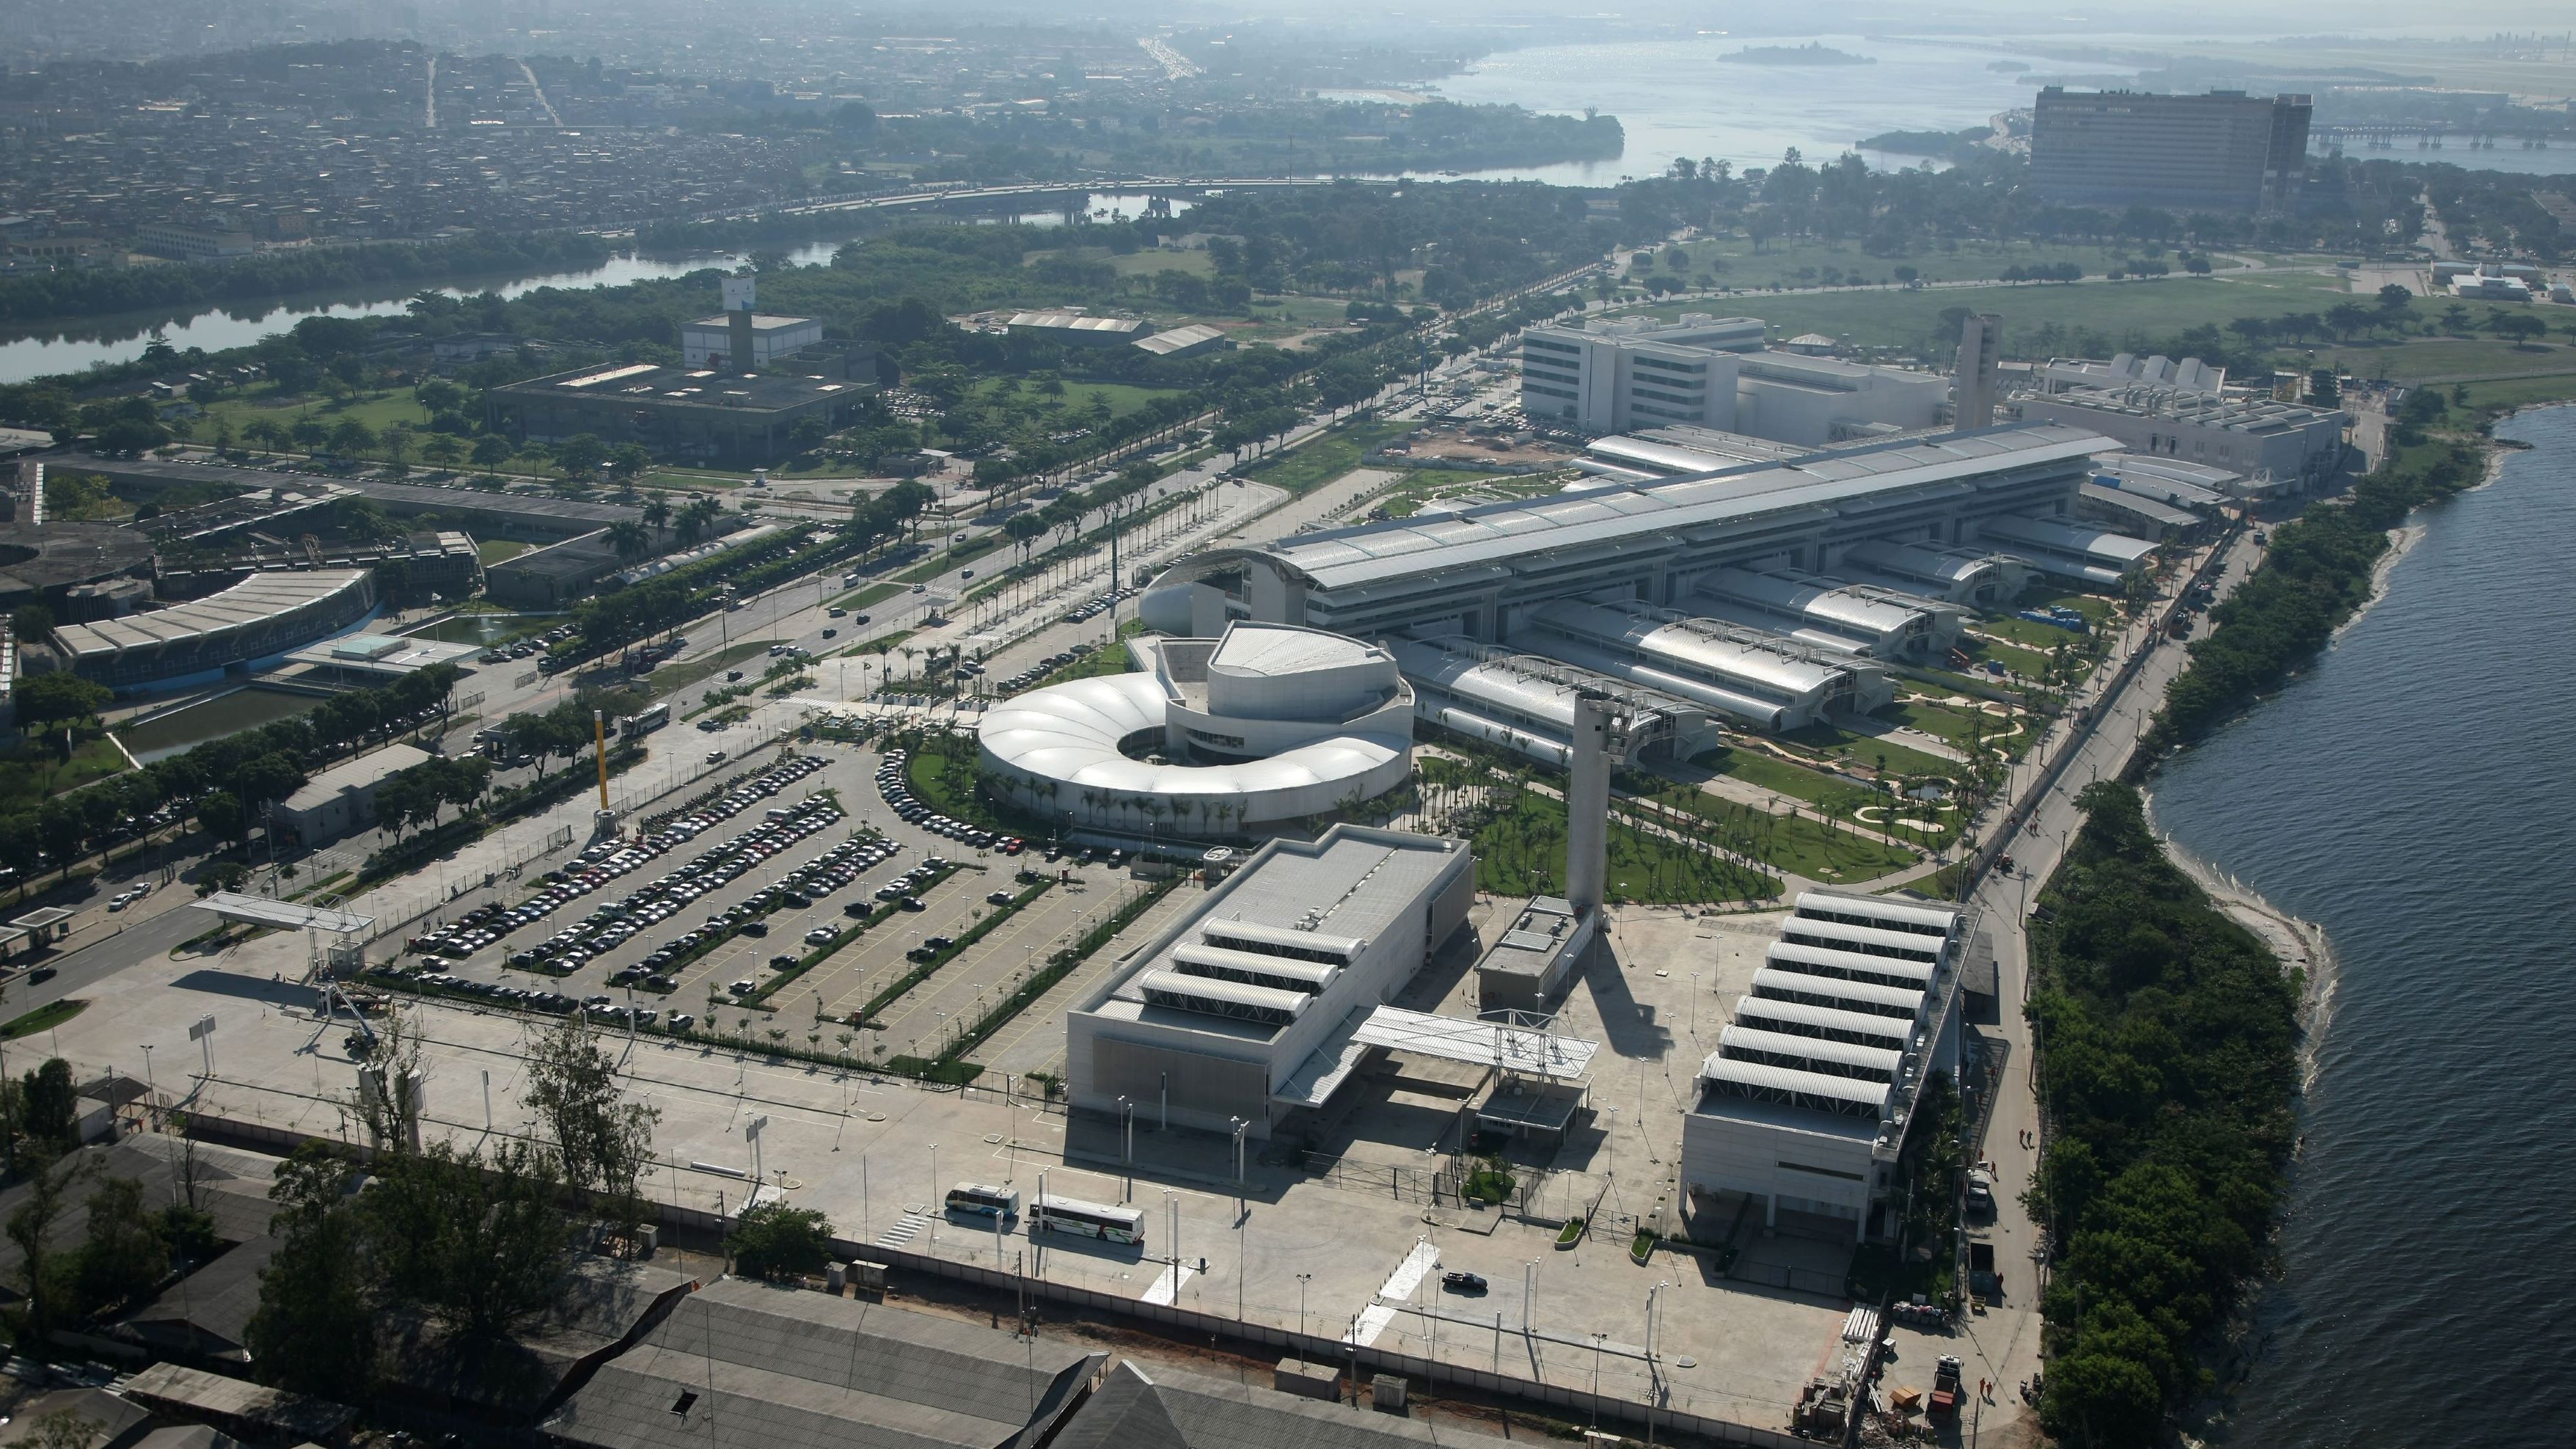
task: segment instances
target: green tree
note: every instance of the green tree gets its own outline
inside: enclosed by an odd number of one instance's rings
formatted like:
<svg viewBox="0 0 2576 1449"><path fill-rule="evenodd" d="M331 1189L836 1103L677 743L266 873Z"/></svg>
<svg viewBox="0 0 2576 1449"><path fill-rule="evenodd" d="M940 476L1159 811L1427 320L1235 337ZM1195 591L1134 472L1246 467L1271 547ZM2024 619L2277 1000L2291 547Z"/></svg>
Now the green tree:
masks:
<svg viewBox="0 0 2576 1449"><path fill-rule="evenodd" d="M556 449L556 463L569 478L587 478L595 472L608 456L608 446L595 434L583 433L566 440Z"/></svg>
<svg viewBox="0 0 2576 1449"><path fill-rule="evenodd" d="M169 1246L158 1220L143 1206L140 1182L131 1178L104 1178L87 1198L85 1234L73 1272L78 1312L86 1318L143 1296L169 1271Z"/></svg>
<svg viewBox="0 0 2576 1449"><path fill-rule="evenodd" d="M496 469L512 455L513 449L509 439L498 434L486 434L474 440L469 457L474 465L487 471Z"/></svg>
<svg viewBox="0 0 2576 1449"><path fill-rule="evenodd" d="M595 1033L583 1018L571 1017L537 1040L527 1058L525 1103L535 1115L541 1132L550 1139L567 1183L577 1190L604 1194L614 1202L621 1217L629 1223L641 1220L640 1180L652 1157L653 1131L661 1116L658 1108L628 1100L618 1082L614 1058L601 1048Z"/></svg>
<svg viewBox="0 0 2576 1449"><path fill-rule="evenodd" d="M830 1253L830 1225L822 1213L773 1202L751 1207L740 1214L725 1243L734 1260L736 1271L744 1276L774 1280L823 1270Z"/></svg>
<svg viewBox="0 0 2576 1449"><path fill-rule="evenodd" d="M74 1144L78 1092L69 1063L60 1058L49 1058L23 1077L21 1127L28 1137L57 1151L69 1151Z"/></svg>
<svg viewBox="0 0 2576 1449"><path fill-rule="evenodd" d="M474 1338L502 1335L555 1301L571 1248L568 1226L555 1202L564 1182L550 1154L522 1143L505 1140L488 1157L440 1142L421 1152L397 1151L381 1154L374 1160L375 1180L359 1203L370 1255L384 1273L383 1291L390 1302L423 1306L454 1330Z"/></svg>
<svg viewBox="0 0 2576 1449"><path fill-rule="evenodd" d="M60 725L82 723L94 717L113 697L110 689L65 670L57 670L22 680L16 691L18 720L22 730L38 734Z"/></svg>
<svg viewBox="0 0 2576 1449"><path fill-rule="evenodd" d="M20 1342L45 1343L55 1325L70 1286L65 1280L62 1257L53 1250L52 1237L69 1204L71 1191L96 1161L75 1153L56 1157L42 1154L32 1166L19 1203L0 1229L19 1252L19 1285L23 1294Z"/></svg>
<svg viewBox="0 0 2576 1449"><path fill-rule="evenodd" d="M200 826L218 839L230 841L246 841L250 826L250 816L241 799L230 791L218 789L200 797L195 808L195 817Z"/></svg>
<svg viewBox="0 0 2576 1449"><path fill-rule="evenodd" d="M374 449L378 442L375 432L359 419L353 417L343 419L331 427L328 436L329 447L334 456L349 457L363 454Z"/></svg>
<svg viewBox="0 0 2576 1449"><path fill-rule="evenodd" d="M305 1144L277 1169L269 1196L280 1207L270 1226L280 1245L261 1276L258 1305L247 1325L245 1339L256 1373L264 1383L346 1401L362 1396L374 1372L376 1325L365 1287L369 1281L357 1215L349 1200L358 1180L355 1165L338 1155L337 1144L314 1141Z"/></svg>
<svg viewBox="0 0 2576 1449"><path fill-rule="evenodd" d="M606 531L606 538L619 559L624 563L633 564L645 557L652 550L653 540L646 527L634 519L621 519L611 524Z"/></svg>

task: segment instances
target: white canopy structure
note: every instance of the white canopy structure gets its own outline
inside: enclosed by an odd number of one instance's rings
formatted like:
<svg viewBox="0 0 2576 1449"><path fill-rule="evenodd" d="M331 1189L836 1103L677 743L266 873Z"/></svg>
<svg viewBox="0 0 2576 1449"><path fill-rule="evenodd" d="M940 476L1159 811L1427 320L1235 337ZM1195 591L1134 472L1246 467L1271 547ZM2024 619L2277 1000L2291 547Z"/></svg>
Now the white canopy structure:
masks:
<svg viewBox="0 0 2576 1449"><path fill-rule="evenodd" d="M977 728L983 765L990 784L1031 812L1086 826L1185 835L1227 835L1253 825L1327 813L1394 788L1410 776L1412 696L1386 651L1322 631L1237 623L1221 639L1142 641L1146 671L1076 680L1013 697L987 713Z"/></svg>

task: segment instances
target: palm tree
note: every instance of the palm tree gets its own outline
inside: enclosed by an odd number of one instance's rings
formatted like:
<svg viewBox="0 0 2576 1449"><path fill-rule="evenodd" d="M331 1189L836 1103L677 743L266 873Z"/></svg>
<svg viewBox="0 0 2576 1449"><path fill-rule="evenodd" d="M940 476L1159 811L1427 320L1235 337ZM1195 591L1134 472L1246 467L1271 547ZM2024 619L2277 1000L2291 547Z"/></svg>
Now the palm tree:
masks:
<svg viewBox="0 0 2576 1449"><path fill-rule="evenodd" d="M657 494L641 508L643 522L658 532L667 526L671 518L672 511L666 497Z"/></svg>
<svg viewBox="0 0 2576 1449"><path fill-rule="evenodd" d="M620 560L631 565L647 555L654 545L651 536L643 524L633 520L620 520L607 527L606 538Z"/></svg>

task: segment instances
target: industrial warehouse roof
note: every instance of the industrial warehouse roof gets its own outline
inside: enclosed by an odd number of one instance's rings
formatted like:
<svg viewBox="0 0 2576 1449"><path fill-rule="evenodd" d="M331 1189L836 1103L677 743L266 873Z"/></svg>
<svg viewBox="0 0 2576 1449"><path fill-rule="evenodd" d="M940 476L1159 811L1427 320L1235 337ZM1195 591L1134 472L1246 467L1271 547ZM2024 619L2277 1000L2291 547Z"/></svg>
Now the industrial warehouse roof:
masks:
<svg viewBox="0 0 2576 1449"><path fill-rule="evenodd" d="M639 364L612 368L579 370L531 379L491 390L496 396L531 401L560 401L570 398L659 407L702 407L778 411L862 388L860 384L820 377ZM641 516L634 510L625 510L622 516Z"/></svg>
<svg viewBox="0 0 2576 1449"><path fill-rule="evenodd" d="M75 659L114 654L126 650L194 640L271 619L321 602L342 591L366 586L367 569L255 574L217 593L165 609L91 623L60 625L55 632L56 643Z"/></svg>
<svg viewBox="0 0 2576 1449"><path fill-rule="evenodd" d="M1781 615L1821 622L1873 636L1901 630L1923 615L1927 601L1903 599L1869 586L1857 586L1789 572L1762 572L1727 566L1699 579L1698 592L1715 597L1736 599Z"/></svg>
<svg viewBox="0 0 2576 1449"><path fill-rule="evenodd" d="M1206 346L1224 340L1225 332L1204 324L1189 324L1136 339L1134 346L1153 355L1166 356Z"/></svg>
<svg viewBox="0 0 2576 1449"><path fill-rule="evenodd" d="M1384 641L1410 681L1466 700L1499 708L1571 729L1575 700L1586 690L1615 697L1634 706L1674 716L1704 717L1706 709L1677 696L1632 684L1607 674L1539 656L1496 649L1465 636L1451 635L1422 640L1395 637Z"/></svg>
<svg viewBox="0 0 2576 1449"><path fill-rule="evenodd" d="M2074 526L2047 520L2002 516L1982 519L1977 526L1987 538L2068 554L2122 567L2133 566L2155 551L2155 543L2094 528Z"/></svg>
<svg viewBox="0 0 2576 1449"><path fill-rule="evenodd" d="M542 1425L556 1439L616 1449L791 1448L828 1444L853 1449L998 1449L1040 1443L1064 1416L1105 1357L1058 1336L1023 1342L967 1323L812 1292L726 1279L686 1297L635 1347L606 1363Z"/></svg>
<svg viewBox="0 0 2576 1449"><path fill-rule="evenodd" d="M1437 1423L1385 1414L1367 1414L1247 1384L1207 1379L1158 1367L1149 1370L1123 1359L1055 1440L1055 1449L1407 1449L1421 1445L1503 1446L1503 1440Z"/></svg>
<svg viewBox="0 0 2576 1449"><path fill-rule="evenodd" d="M1088 316L1067 310L1017 312L1008 319L1008 326L1049 330L1097 333L1115 336L1136 336L1150 331L1150 324L1138 319Z"/></svg>
<svg viewBox="0 0 2576 1449"><path fill-rule="evenodd" d="M1739 680L1795 698L1828 688L1852 673L1854 665L1847 657L1827 655L1774 634L1695 619L1633 602L1614 607L1575 600L1554 600L1532 611L1529 619L1539 627L1684 662L1720 680Z"/></svg>
<svg viewBox="0 0 2576 1449"><path fill-rule="evenodd" d="M1540 548L1555 551L1654 544L1671 536L1805 510L1829 511L1902 490L1940 487L2015 468L2071 463L2121 446L2087 428L2039 424L1917 439L1821 455L1793 463L1747 466L1656 484L1619 484L1578 493L1496 503L1426 521L1403 521L1300 535L1241 552L1286 566L1324 588L1364 586L1448 571L1504 565Z"/></svg>
<svg viewBox="0 0 2576 1449"><path fill-rule="evenodd" d="M432 756L417 747L395 741L378 750L353 758L314 776L280 803L288 811L310 810L335 799L346 791L371 789L393 775L429 761Z"/></svg>

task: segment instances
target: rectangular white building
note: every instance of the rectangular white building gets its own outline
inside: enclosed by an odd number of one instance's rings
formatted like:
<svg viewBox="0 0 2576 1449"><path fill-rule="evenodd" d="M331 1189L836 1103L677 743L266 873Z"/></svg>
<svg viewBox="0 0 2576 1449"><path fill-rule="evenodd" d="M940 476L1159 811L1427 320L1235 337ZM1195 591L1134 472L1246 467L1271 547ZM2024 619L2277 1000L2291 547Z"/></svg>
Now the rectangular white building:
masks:
<svg viewBox="0 0 2576 1449"><path fill-rule="evenodd" d="M823 324L817 319L752 313L750 319L752 365L762 366L823 341ZM684 368L723 368L732 365L732 343L729 317L722 314L682 324L680 336Z"/></svg>
<svg viewBox="0 0 2576 1449"><path fill-rule="evenodd" d="M1758 318L1718 318L1692 313L1668 324L1652 317L1596 321L1581 327L1533 327L1522 339L1522 408L1530 417L1600 434L1675 428L1711 430L1809 447L1887 432L1931 428L1949 395L1949 379L1931 374L1763 350L1765 326Z"/></svg>
<svg viewBox="0 0 2576 1449"><path fill-rule="evenodd" d="M1766 1227L1783 1209L1850 1221L1856 1239L1867 1240L1884 1220L1874 1209L1904 1191L1898 1164L1923 1087L1935 1073L1955 1078L1960 1057L1959 962L1970 937L1964 912L1937 903L1811 891L1804 893L1698 1076L1698 1102L1684 1120L1680 1179L1688 1192L1705 1195L1736 1193L1763 1200Z"/></svg>
<svg viewBox="0 0 2576 1449"><path fill-rule="evenodd" d="M2213 467L2302 489L2317 487L2332 477L2341 462L2345 413L2263 399L2237 398L2173 388L2138 386L2071 390L2022 400L2022 418L2085 428L2115 439L2135 453Z"/></svg>
<svg viewBox="0 0 2576 1449"><path fill-rule="evenodd" d="M1068 1013L1066 1076L1072 1106L1081 1111L1132 1112L1140 1125L1170 1123L1222 1133L1248 1121L1250 1137L1266 1140L1276 1119L1303 1104L1276 1096L1312 1055L1346 1048L1355 1018L1390 1001L1464 920L1474 897L1474 860L1464 842L1342 824L1312 842L1276 838Z"/></svg>

